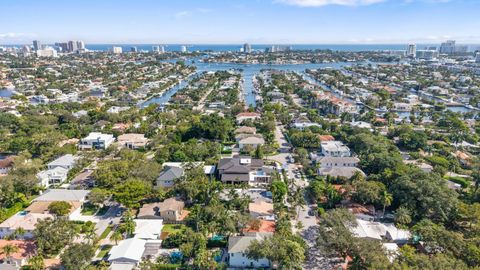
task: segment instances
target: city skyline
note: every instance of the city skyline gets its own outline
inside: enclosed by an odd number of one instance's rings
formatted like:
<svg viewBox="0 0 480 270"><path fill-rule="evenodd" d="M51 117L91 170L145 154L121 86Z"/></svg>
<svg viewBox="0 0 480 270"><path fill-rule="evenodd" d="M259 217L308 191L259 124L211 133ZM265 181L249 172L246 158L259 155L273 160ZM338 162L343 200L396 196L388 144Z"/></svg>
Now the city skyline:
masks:
<svg viewBox="0 0 480 270"><path fill-rule="evenodd" d="M475 20L480 3L472 0L404 0L400 1L386 0L274 0L220 1L216 0L202 1L159 2L148 0L137 1L133 4L129 2L108 0L99 2L85 1L81 5L51 0L40 3L28 0L2 4L3 15L0 19L3 31L0 31L0 44L31 44L32 40L41 40L45 45L67 40L83 40L89 44L240 44L247 42L253 44L405 44L409 43L436 44L448 39L454 39L463 44L480 44L480 35L475 35L475 29L480 28L480 20ZM33 20L39 23L31 25Z"/></svg>

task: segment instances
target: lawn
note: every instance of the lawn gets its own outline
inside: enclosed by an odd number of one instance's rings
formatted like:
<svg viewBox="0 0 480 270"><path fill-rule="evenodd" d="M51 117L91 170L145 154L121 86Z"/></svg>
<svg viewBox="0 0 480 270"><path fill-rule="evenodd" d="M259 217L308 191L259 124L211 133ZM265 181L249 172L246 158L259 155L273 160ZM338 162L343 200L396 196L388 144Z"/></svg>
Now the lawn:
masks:
<svg viewBox="0 0 480 270"><path fill-rule="evenodd" d="M105 239L112 230L112 226L108 226L102 233L100 236L100 239Z"/></svg>
<svg viewBox="0 0 480 270"><path fill-rule="evenodd" d="M98 207L93 204L89 203L85 203L82 208L81 213L81 214L89 216L93 215L97 212L98 208Z"/></svg>
<svg viewBox="0 0 480 270"><path fill-rule="evenodd" d="M162 230L162 232L166 232L170 234L177 232L180 232L184 227L185 229L185 225L181 224L164 224Z"/></svg>
<svg viewBox="0 0 480 270"><path fill-rule="evenodd" d="M100 246L100 251L97 256L99 258L104 258L108 253L111 250L112 246L113 245L105 245L101 247Z"/></svg>

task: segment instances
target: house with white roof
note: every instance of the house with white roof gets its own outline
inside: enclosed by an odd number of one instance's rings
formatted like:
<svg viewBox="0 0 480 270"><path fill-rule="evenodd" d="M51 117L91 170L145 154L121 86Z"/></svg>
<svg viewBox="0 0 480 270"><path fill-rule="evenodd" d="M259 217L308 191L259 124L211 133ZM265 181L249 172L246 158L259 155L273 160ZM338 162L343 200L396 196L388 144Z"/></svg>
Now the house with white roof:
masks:
<svg viewBox="0 0 480 270"><path fill-rule="evenodd" d="M136 238L131 238L120 241L117 246L113 246L109 253L108 261L111 263L110 269L132 269L140 263L142 259L143 254L145 250L145 245L147 241L142 239Z"/></svg>
<svg viewBox="0 0 480 270"><path fill-rule="evenodd" d="M82 150L89 149L105 149L109 147L115 140L114 136L111 134L105 134L98 132L91 132L88 136L80 140L78 147Z"/></svg>
<svg viewBox="0 0 480 270"><path fill-rule="evenodd" d="M321 149L322 153L324 156L343 157L350 157L351 155L350 149L340 141L322 141L321 144Z"/></svg>
<svg viewBox="0 0 480 270"><path fill-rule="evenodd" d="M161 232L163 227L163 220L161 219L135 219L134 221L136 225L135 228L134 234L134 238L136 238L146 240L156 240L160 239Z"/></svg>
<svg viewBox="0 0 480 270"><path fill-rule="evenodd" d="M408 230L398 229L394 224L377 222L373 221L369 221L357 218L357 226L350 228L351 231L356 237L373 239L380 240L385 240L399 244L406 244L411 237L411 234Z"/></svg>
<svg viewBox="0 0 480 270"><path fill-rule="evenodd" d="M62 183L67 179L68 173L69 170L62 167L55 167L55 168L42 171L40 171L37 175L37 179L39 180L39 184L43 187L49 188L52 185L58 185Z"/></svg>

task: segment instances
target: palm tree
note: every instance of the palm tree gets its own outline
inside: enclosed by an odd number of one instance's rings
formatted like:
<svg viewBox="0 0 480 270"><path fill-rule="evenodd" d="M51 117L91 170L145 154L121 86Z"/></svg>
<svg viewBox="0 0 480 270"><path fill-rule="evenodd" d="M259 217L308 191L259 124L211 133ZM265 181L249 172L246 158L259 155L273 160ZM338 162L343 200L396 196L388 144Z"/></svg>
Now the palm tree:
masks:
<svg viewBox="0 0 480 270"><path fill-rule="evenodd" d="M34 270L42 270L45 268L44 261L43 257L40 255L37 255L33 256L28 259L29 269Z"/></svg>
<svg viewBox="0 0 480 270"><path fill-rule="evenodd" d="M93 244L95 241L96 239L96 235L94 227L93 229L90 229L85 232L85 239L86 239Z"/></svg>
<svg viewBox="0 0 480 270"><path fill-rule="evenodd" d="M114 231L110 237L110 240L115 241L116 246L117 245L119 240L120 241L123 240L123 235L119 232L121 231L116 230L115 233Z"/></svg>
<svg viewBox="0 0 480 270"><path fill-rule="evenodd" d="M26 232L24 228L20 227L19 227L15 230L14 235L15 233L15 238L22 238Z"/></svg>
<svg viewBox="0 0 480 270"><path fill-rule="evenodd" d="M6 259L7 263L10 262L10 256L14 253L18 252L19 250L20 249L16 246L11 244L7 244L2 248L2 252L0 254L4 254Z"/></svg>
<svg viewBox="0 0 480 270"><path fill-rule="evenodd" d="M390 206L393 200L393 198L392 194L385 190L382 193L381 197L381 201L383 206L382 218L384 216L385 212L385 208L388 206Z"/></svg>
<svg viewBox="0 0 480 270"><path fill-rule="evenodd" d="M123 227L128 236L132 235L135 229L135 223L133 219L133 216L130 210L129 210L125 212L124 218L124 222Z"/></svg>

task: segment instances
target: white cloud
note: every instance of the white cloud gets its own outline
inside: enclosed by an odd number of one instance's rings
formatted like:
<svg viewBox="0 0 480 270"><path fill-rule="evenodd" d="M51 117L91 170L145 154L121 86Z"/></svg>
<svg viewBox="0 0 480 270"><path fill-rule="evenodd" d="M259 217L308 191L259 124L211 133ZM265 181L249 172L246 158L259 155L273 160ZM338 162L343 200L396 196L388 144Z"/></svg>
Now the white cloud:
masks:
<svg viewBox="0 0 480 270"><path fill-rule="evenodd" d="M191 11L185 10L184 11L180 11L174 14L175 19L181 19L189 16L193 13Z"/></svg>
<svg viewBox="0 0 480 270"><path fill-rule="evenodd" d="M285 3L285 4L298 6L305 7L318 7L330 5L354 6L367 5L369 5L379 3L387 1L385 0L277 0L277 2Z"/></svg>

